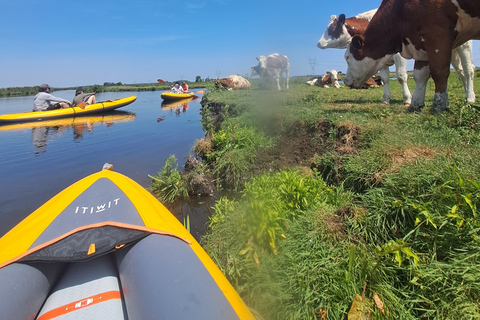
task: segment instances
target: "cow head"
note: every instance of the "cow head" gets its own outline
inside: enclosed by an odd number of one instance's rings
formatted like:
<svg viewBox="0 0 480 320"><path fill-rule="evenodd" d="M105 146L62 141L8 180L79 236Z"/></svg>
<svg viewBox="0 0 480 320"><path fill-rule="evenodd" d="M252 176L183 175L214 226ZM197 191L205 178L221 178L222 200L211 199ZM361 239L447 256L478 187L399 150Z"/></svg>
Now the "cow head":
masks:
<svg viewBox="0 0 480 320"><path fill-rule="evenodd" d="M347 63L347 72L343 81L347 86L355 88L361 88L366 81L374 74L388 63L392 55L390 54L377 59L374 59L365 55L366 47L363 36L353 36L351 43L347 48L344 56Z"/></svg>
<svg viewBox="0 0 480 320"><path fill-rule="evenodd" d="M257 59L258 63L256 66L252 66L251 77L260 76L261 78L267 66L267 56L263 55L260 56L255 58Z"/></svg>
<svg viewBox="0 0 480 320"><path fill-rule="evenodd" d="M251 75L250 75L251 77L260 76L261 74L261 68L258 64L257 66L252 66L251 69Z"/></svg>
<svg viewBox="0 0 480 320"><path fill-rule="evenodd" d="M344 48L350 43L351 37L346 28L345 23L345 15L340 13L340 16L332 15L329 23L324 33L321 38L317 43L317 47L321 49L332 48Z"/></svg>

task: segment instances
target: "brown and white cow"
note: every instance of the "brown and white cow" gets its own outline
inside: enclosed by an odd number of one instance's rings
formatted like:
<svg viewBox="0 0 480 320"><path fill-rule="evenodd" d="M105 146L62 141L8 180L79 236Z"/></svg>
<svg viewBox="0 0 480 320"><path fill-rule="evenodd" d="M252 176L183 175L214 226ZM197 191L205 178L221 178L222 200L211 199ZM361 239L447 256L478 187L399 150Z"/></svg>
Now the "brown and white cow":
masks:
<svg viewBox="0 0 480 320"><path fill-rule="evenodd" d="M383 0L377 12L373 17L363 35L355 35L345 53L348 68L344 83L352 87L358 87L369 77L386 64L387 60L395 53L400 52L405 59L415 59L415 70L431 75L435 83L435 92L433 105L429 113L437 113L446 110L448 104L447 85L450 63L452 59L452 50L472 39L480 39L480 1L474 0ZM423 105L417 102L414 96L408 111L419 111Z"/></svg>
<svg viewBox="0 0 480 320"><path fill-rule="evenodd" d="M341 73L333 69L334 70L328 71L323 75L319 77L315 77L308 80L307 83L308 84L312 86L314 85L321 86L327 88L333 87L340 88L340 84L338 82L338 74Z"/></svg>
<svg viewBox="0 0 480 320"><path fill-rule="evenodd" d="M318 41L317 46L322 49L331 48L347 48L353 36L364 34L369 22L378 9L375 9L347 19L342 13L339 17L334 15L330 17L330 22L320 40ZM452 51L452 58L451 63L464 85L466 100L472 104L476 100L473 83L475 66L472 60L472 43L469 41ZM391 97L389 85L390 80L388 67L394 63L396 67L396 77L402 87L403 97L403 101L405 105L410 105L412 98L407 83L407 79L406 60L397 52L384 68L380 69L379 73L384 85L384 91L382 99L382 103L388 103ZM423 105L427 81L429 77L429 73L416 72L415 78L416 82L415 91L413 97L416 105Z"/></svg>
<svg viewBox="0 0 480 320"><path fill-rule="evenodd" d="M224 89L229 90L250 89L250 82L246 79L240 76L236 75L231 75L227 77L215 80L215 83L217 83Z"/></svg>
<svg viewBox="0 0 480 320"><path fill-rule="evenodd" d="M276 79L277 86L278 90L281 90L280 82L280 78L285 74L286 81L285 88L288 89L289 87L289 69L290 65L289 60L287 56L276 53L266 56L264 55L257 57L258 65L252 67L251 77L260 76L262 86L266 87L269 79L274 78Z"/></svg>

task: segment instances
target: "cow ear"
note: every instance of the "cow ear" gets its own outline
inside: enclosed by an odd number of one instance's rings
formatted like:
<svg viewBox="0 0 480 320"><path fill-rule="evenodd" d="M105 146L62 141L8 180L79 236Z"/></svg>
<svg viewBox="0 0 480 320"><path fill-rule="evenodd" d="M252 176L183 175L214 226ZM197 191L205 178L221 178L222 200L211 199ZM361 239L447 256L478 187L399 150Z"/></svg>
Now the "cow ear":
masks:
<svg viewBox="0 0 480 320"><path fill-rule="evenodd" d="M359 50L363 48L364 44L362 37L358 35L357 35L352 38L351 44L354 49Z"/></svg>
<svg viewBox="0 0 480 320"><path fill-rule="evenodd" d="M344 14L340 14L338 18L339 21L341 25L345 24L345 16Z"/></svg>

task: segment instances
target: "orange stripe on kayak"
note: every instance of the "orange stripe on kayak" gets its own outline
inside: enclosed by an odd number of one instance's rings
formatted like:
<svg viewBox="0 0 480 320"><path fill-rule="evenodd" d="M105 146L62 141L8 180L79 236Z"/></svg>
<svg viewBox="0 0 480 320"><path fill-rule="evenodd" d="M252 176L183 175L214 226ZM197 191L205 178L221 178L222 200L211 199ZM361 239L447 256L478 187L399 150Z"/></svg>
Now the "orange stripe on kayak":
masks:
<svg viewBox="0 0 480 320"><path fill-rule="evenodd" d="M88 297L65 305L49 311L42 315L36 320L47 320L52 319L80 309L113 299L121 299L120 291L109 291L103 293Z"/></svg>

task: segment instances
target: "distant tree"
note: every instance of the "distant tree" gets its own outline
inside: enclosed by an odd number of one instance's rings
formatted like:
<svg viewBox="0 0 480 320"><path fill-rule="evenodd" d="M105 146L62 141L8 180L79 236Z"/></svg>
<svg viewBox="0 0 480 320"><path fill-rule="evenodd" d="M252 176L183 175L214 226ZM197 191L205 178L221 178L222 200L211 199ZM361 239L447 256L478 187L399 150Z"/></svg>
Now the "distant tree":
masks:
<svg viewBox="0 0 480 320"><path fill-rule="evenodd" d="M202 82L201 76L196 76L195 82Z"/></svg>

